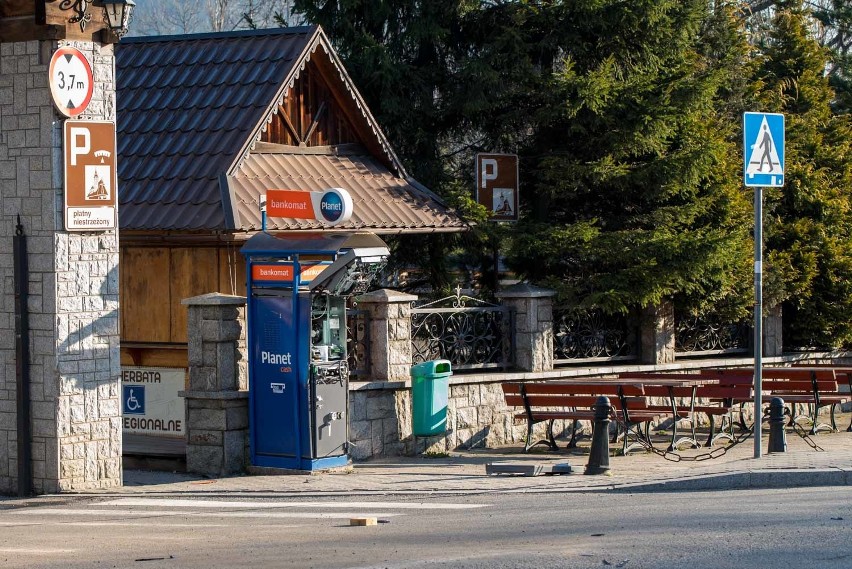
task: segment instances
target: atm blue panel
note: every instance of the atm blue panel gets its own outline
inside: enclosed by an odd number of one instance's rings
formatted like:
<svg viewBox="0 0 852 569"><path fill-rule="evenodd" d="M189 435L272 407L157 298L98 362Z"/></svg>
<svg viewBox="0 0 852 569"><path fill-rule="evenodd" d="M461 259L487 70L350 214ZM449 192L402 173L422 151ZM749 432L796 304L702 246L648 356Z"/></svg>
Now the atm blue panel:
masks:
<svg viewBox="0 0 852 569"><path fill-rule="evenodd" d="M301 455L299 425L306 421L308 417L300 417L300 388L298 378L298 344L296 320L293 309L294 300L291 295L278 296L252 296L250 322L252 339L250 344L252 445L253 463L259 466L287 467L296 466ZM297 461L293 465L275 459L291 457Z"/></svg>

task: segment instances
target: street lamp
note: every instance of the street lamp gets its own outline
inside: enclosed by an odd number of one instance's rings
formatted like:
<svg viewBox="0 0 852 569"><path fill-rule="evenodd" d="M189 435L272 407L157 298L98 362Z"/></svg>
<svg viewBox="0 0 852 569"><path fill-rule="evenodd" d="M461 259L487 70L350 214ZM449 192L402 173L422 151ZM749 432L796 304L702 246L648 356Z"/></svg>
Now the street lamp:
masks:
<svg viewBox="0 0 852 569"><path fill-rule="evenodd" d="M110 29L117 37L121 38L127 34L132 13L136 3L132 0L101 0L101 4L103 5L107 23Z"/></svg>

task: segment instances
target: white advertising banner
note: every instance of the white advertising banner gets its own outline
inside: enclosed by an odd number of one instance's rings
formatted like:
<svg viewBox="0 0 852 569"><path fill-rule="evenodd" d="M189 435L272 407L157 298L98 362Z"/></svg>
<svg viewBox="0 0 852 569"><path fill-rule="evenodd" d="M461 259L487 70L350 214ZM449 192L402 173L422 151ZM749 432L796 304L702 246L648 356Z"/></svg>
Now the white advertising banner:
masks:
<svg viewBox="0 0 852 569"><path fill-rule="evenodd" d="M178 392L185 389L186 370L182 368L122 367L122 420L124 433L177 437L185 435L185 410L183 398L179 397Z"/></svg>

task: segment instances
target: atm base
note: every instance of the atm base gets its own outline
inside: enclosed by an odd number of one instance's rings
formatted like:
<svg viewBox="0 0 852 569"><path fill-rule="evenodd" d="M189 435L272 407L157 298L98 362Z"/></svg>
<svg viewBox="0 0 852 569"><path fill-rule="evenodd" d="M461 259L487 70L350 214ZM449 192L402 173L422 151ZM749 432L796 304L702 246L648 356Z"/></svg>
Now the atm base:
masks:
<svg viewBox="0 0 852 569"><path fill-rule="evenodd" d="M317 474L332 472L346 472L352 470L352 463L347 454L343 456L314 459L286 459L278 457L257 457L254 464L250 465L247 470L249 474L262 475Z"/></svg>

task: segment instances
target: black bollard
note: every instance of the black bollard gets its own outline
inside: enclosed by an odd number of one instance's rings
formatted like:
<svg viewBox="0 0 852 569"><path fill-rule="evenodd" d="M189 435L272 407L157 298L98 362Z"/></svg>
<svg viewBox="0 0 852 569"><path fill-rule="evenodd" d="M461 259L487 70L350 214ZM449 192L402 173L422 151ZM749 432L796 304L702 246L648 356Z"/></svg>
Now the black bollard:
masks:
<svg viewBox="0 0 852 569"><path fill-rule="evenodd" d="M589 475L596 475L601 474L610 475L609 458L609 425L610 421L609 416L611 408L608 397L602 396L597 398L594 408L594 419L592 443L588 462L585 469L584 474Z"/></svg>
<svg viewBox="0 0 852 569"><path fill-rule="evenodd" d="M784 416L785 410L783 398L778 397L772 397L769 408L769 434L768 453L781 453L786 452L787 446L784 425L785 421Z"/></svg>

